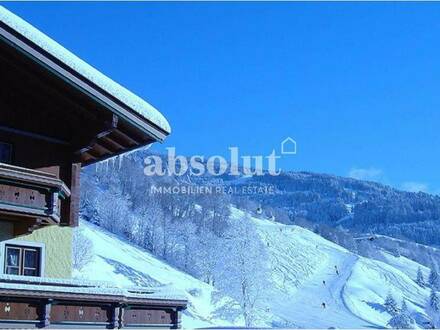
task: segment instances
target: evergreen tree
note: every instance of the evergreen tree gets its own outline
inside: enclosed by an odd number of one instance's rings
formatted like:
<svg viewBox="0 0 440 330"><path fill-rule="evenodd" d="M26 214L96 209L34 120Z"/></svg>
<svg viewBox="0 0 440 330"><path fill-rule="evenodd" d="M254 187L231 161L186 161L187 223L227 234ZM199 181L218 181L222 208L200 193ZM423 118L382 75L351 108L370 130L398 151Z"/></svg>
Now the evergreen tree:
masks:
<svg viewBox="0 0 440 330"><path fill-rule="evenodd" d="M388 293L387 297L386 297L384 305L385 309L389 314L393 316L397 314L399 310L398 309L397 303L391 293Z"/></svg>
<svg viewBox="0 0 440 330"><path fill-rule="evenodd" d="M440 298L437 293L433 290L431 290L431 293L429 298L428 301L426 309L427 314L430 316L432 327L436 328L440 327Z"/></svg>
<svg viewBox="0 0 440 330"><path fill-rule="evenodd" d="M440 299L436 292L433 290L431 291L430 300L430 307L437 312L440 312Z"/></svg>
<svg viewBox="0 0 440 330"><path fill-rule="evenodd" d="M440 279L438 274L436 270L434 269L432 269L429 276L429 283L430 285L433 290L439 290L440 288Z"/></svg>
<svg viewBox="0 0 440 330"><path fill-rule="evenodd" d="M416 283L421 287L425 287L426 286L426 282L425 281L424 276L420 267L419 266L417 273Z"/></svg>
<svg viewBox="0 0 440 330"><path fill-rule="evenodd" d="M413 318L411 316L409 312L405 300L404 302L403 300L401 309L392 317L388 323L389 326L395 329L411 329L415 328L415 322Z"/></svg>

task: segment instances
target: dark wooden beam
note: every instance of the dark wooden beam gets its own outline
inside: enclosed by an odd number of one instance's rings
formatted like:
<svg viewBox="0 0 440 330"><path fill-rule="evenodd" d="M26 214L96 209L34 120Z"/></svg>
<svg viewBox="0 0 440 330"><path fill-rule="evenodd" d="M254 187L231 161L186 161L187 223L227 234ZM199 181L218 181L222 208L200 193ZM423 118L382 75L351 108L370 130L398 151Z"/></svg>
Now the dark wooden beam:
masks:
<svg viewBox="0 0 440 330"><path fill-rule="evenodd" d="M64 182L68 184L71 192L71 196L62 201L61 208L61 220L60 224L66 226L74 227L78 226L79 209L80 189L80 179L81 163L75 163L71 164L67 164L62 168L62 172L61 174Z"/></svg>
<svg viewBox="0 0 440 330"><path fill-rule="evenodd" d="M108 154L113 154L122 149L117 147L116 147L104 139L100 138L96 143L97 146L103 150L106 150Z"/></svg>
<svg viewBox="0 0 440 330"><path fill-rule="evenodd" d="M119 150L123 150L127 148L127 146L125 146L119 143L117 140L110 136L106 136L100 140L110 144L111 146L119 151Z"/></svg>
<svg viewBox="0 0 440 330"><path fill-rule="evenodd" d="M91 155L97 159L101 159L105 154L106 153L102 153L100 152L96 149L96 143L91 149L86 152Z"/></svg>
<svg viewBox="0 0 440 330"><path fill-rule="evenodd" d="M129 146L132 146L141 144L141 142L139 141L137 141L123 132L117 129L115 129L112 133L113 136L115 136L125 144Z"/></svg>
<svg viewBox="0 0 440 330"><path fill-rule="evenodd" d="M82 153L76 157L76 160L82 164L87 164L96 161L96 159L94 159L89 155L86 153Z"/></svg>
<svg viewBox="0 0 440 330"><path fill-rule="evenodd" d="M155 142L156 141L151 140L144 143L143 145L139 146L135 146L128 148L122 150L115 153L111 155L107 155L102 158L101 158L98 160L92 160L90 159L86 160L83 157L84 161L82 163L84 168L84 166L87 166L97 162L98 161L103 161L110 158L129 152L133 151L148 145Z"/></svg>
<svg viewBox="0 0 440 330"><path fill-rule="evenodd" d="M103 146L99 142L95 142L94 146L93 146L95 150L97 150L100 154L101 155L113 154L113 152Z"/></svg>
<svg viewBox="0 0 440 330"><path fill-rule="evenodd" d="M52 143L56 144L65 145L69 145L69 142L52 137L26 131L18 129L8 127L0 125L0 131L8 132L11 133L28 137L41 140Z"/></svg>
<svg viewBox="0 0 440 330"><path fill-rule="evenodd" d="M118 118L115 114L111 114L110 119L101 124L101 127L96 127L93 131L93 129L89 131L95 133L91 133L87 136L82 137L81 140L85 142L81 143L82 147L77 151L75 153L76 155L81 154L87 152L91 154L97 158L101 155L91 152L90 152L94 147L98 140L103 138L107 136L113 132L117 127L118 122Z"/></svg>
<svg viewBox="0 0 440 330"><path fill-rule="evenodd" d="M88 160L89 159L91 159L95 161L97 160L97 157L94 156L88 152L85 152L80 155L83 156Z"/></svg>

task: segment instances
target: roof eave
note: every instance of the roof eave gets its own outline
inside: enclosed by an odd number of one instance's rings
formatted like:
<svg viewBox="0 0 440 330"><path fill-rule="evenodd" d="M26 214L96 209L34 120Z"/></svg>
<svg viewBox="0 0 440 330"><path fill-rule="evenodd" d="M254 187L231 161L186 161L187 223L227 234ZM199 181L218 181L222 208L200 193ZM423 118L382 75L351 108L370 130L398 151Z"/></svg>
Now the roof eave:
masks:
<svg viewBox="0 0 440 330"><path fill-rule="evenodd" d="M52 73L83 93L87 95L121 118L125 119L127 122L136 127L156 141L162 142L170 133L152 122L138 115L135 110L120 102L112 95L103 90L51 55L21 35L12 30L4 23L0 21L0 39L7 43L35 62L44 67Z"/></svg>

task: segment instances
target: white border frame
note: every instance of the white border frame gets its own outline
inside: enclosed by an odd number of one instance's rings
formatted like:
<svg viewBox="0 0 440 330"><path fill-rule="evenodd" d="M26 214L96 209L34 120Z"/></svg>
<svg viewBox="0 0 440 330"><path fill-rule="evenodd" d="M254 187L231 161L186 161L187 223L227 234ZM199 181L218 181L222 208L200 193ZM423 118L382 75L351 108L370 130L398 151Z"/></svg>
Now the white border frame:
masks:
<svg viewBox="0 0 440 330"><path fill-rule="evenodd" d="M40 242L28 241L21 240L17 239L10 239L6 240L0 242L0 274L5 274L5 261L6 245L13 245L27 247L40 248L40 276L35 277L45 277L45 263L46 257L45 244Z"/></svg>

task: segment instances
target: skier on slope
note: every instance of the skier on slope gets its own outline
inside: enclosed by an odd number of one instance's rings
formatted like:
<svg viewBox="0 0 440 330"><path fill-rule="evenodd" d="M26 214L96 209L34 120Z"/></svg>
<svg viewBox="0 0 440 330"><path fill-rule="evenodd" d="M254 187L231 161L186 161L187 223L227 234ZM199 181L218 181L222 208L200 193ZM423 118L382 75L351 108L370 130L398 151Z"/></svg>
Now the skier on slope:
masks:
<svg viewBox="0 0 440 330"><path fill-rule="evenodd" d="M339 275L339 271L337 266L335 264L334 268L335 266L335 271L337 275Z"/></svg>
<svg viewBox="0 0 440 330"><path fill-rule="evenodd" d="M324 286L326 285L326 281L324 279L322 282Z"/></svg>
<svg viewBox="0 0 440 330"><path fill-rule="evenodd" d="M326 309L326 305L325 302L321 302L323 303L321 305L323 309Z"/></svg>

